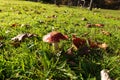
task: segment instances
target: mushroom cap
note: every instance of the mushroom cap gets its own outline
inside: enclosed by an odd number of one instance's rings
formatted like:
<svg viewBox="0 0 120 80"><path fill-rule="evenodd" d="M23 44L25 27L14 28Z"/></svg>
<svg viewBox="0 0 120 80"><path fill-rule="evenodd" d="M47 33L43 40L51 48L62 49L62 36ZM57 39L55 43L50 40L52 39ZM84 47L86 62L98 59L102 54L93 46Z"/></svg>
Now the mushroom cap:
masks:
<svg viewBox="0 0 120 80"><path fill-rule="evenodd" d="M43 40L44 42L53 43L59 42L61 40L67 40L68 38L68 36L67 35L63 35L62 33L55 31L53 31L47 34L48 35L43 36Z"/></svg>

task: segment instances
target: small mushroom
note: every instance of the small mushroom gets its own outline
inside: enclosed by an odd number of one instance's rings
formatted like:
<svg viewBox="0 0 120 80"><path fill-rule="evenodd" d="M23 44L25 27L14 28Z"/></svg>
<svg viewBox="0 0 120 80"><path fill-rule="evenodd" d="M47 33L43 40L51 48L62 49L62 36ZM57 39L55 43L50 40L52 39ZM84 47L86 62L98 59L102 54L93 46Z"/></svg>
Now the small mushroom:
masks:
<svg viewBox="0 0 120 80"><path fill-rule="evenodd" d="M63 35L62 33L55 31L53 31L47 34L48 35L43 36L43 41L45 42L52 43L54 49L57 50L59 49L58 42L59 44L60 40L67 40L68 38L68 36L67 35Z"/></svg>
<svg viewBox="0 0 120 80"><path fill-rule="evenodd" d="M107 31L103 30L102 29L102 33L107 36L111 36L111 33Z"/></svg>

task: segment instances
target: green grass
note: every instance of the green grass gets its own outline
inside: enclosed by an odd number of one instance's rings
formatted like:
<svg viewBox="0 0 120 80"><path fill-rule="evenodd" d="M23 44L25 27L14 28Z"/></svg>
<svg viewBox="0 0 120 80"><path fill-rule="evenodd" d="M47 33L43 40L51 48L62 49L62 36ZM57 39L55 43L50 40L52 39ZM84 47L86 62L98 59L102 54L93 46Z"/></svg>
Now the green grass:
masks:
<svg viewBox="0 0 120 80"><path fill-rule="evenodd" d="M115 10L111 10L93 9L93 11L89 11L89 10L78 7L68 7L64 6L58 7L54 5L49 4L45 4L26 1L0 0L0 41L5 45L1 47L0 48L0 79L3 80L47 80L45 79L54 80L100 80L100 72L102 69L106 69L110 70L110 76L117 80L119 80L120 78L120 39L120 11ZM90 33L83 38L89 39L88 38L94 40L92 41L96 41L109 44L108 45L108 49L107 50L99 49L91 49L90 54L84 55L79 55L82 53L79 51L74 51L74 56L70 56L65 53L70 46L72 45L71 36L74 34L81 38L84 33ZM69 36L69 40L65 41L61 41L59 45L62 46L61 51L57 54L59 54L59 56L55 55L51 45L42 41L42 37L47 34L47 33L52 31L52 27L53 27L58 31ZM33 38L25 39L24 42L21 42L19 47L14 47L14 46L10 44L12 43L11 38L12 38L21 33L31 33L36 34L39 36ZM87 23L91 23L93 24L100 23L106 25L102 28L87 28L86 25ZM111 36L107 36L101 33L101 29L107 31L111 33ZM84 21L80 20L84 17L89 21ZM18 24L14 27L12 25L14 24ZM74 64L72 64L68 61L74 62ZM51 16L53 16L58 16L55 18ZM6 31L10 31L7 34Z"/></svg>

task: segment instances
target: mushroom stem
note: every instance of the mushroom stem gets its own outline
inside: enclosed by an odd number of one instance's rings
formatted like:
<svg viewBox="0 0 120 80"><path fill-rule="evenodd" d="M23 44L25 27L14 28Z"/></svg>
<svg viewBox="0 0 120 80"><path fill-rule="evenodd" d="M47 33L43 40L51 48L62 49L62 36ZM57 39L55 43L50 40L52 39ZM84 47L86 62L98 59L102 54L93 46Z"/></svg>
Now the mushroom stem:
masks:
<svg viewBox="0 0 120 80"><path fill-rule="evenodd" d="M52 43L53 47L53 50L58 50L59 48L58 43Z"/></svg>

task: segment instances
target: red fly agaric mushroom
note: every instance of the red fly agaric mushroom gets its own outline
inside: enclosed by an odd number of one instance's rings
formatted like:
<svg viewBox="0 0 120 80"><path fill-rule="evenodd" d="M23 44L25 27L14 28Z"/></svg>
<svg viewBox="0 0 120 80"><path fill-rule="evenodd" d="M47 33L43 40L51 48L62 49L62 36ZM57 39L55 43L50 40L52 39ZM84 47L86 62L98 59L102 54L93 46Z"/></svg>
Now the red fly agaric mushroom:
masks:
<svg viewBox="0 0 120 80"><path fill-rule="evenodd" d="M47 34L48 35L43 36L43 41L45 42L52 43L53 46L56 51L59 47L58 46L58 42L60 42L60 40L67 40L68 38L68 36L67 35L63 35L62 33L55 31L53 31Z"/></svg>

